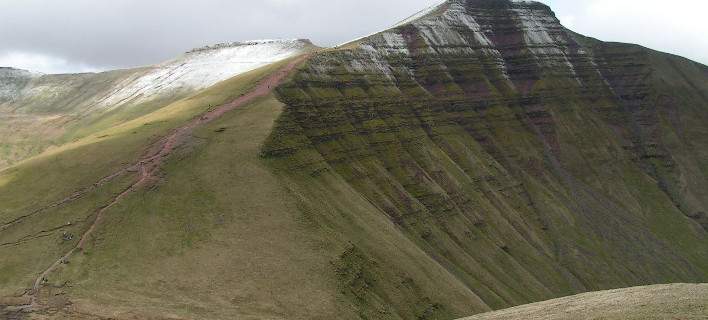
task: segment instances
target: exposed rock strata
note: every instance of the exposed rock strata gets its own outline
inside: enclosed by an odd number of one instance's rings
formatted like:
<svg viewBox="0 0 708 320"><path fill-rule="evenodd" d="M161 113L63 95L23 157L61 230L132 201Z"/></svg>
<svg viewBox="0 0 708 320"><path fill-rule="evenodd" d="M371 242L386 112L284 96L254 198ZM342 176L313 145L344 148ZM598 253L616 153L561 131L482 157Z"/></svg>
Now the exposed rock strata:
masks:
<svg viewBox="0 0 708 320"><path fill-rule="evenodd" d="M606 43L580 36L564 28L549 8L541 3L482 0L452 0L422 18L363 39L341 49L316 55L291 84L279 88L280 99L289 105L263 155L314 184L337 178L347 183L393 223L399 231L493 309L580 292L653 283L708 280L708 243L703 212L708 204L708 138L705 125L708 121L708 72L705 66L633 45ZM392 293L375 286L368 292L384 300ZM372 249L368 258L386 260L382 253ZM357 215L356 208L346 214Z"/></svg>

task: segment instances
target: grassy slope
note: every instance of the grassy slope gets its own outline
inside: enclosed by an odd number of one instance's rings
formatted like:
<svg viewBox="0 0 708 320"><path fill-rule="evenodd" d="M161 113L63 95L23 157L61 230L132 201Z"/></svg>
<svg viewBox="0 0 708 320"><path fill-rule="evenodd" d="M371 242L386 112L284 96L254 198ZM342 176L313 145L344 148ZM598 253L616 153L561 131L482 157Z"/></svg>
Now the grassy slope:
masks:
<svg viewBox="0 0 708 320"><path fill-rule="evenodd" d="M639 320L678 319L690 320L705 319L708 315L708 285L682 284L660 285L622 289L589 293L546 301L478 315L463 320L505 320L520 319L537 320L586 319L626 320L635 319Z"/></svg>
<svg viewBox="0 0 708 320"><path fill-rule="evenodd" d="M217 85L193 97L173 103L151 114L120 125L58 148L0 172L0 222L8 222L54 203L112 173L138 158L144 151L145 147L165 132L206 109L233 99L253 86L256 81L277 68L282 62L240 76ZM61 233L65 231L79 235L86 227L86 222L101 203L128 181L130 177L123 177L100 190L70 204L41 212L0 233L0 251L5 258L0 263L0 296L17 293L27 286L36 273L72 245L61 240ZM41 236L19 245L12 244L27 236ZM53 230L72 221L73 225ZM52 230L43 234L42 230Z"/></svg>
<svg viewBox="0 0 708 320"><path fill-rule="evenodd" d="M73 262L79 270L68 269L66 277L79 288L66 290L82 306L80 297L92 297L83 305L94 313L109 306L121 310L137 310L151 314L217 318L299 318L304 319L357 318L362 312L370 317L397 319L435 316L452 317L452 310L476 311L489 310L484 304L399 233L390 222L377 215L370 203L353 192L340 177L332 176L327 184L312 184L306 191L297 187L307 176L278 181L259 157L260 147L280 112L281 105L271 98L230 114L197 133L194 147L165 168L166 181L154 191L130 197L117 207L99 237L94 253ZM378 282L393 287L381 292L398 291L390 296L360 295ZM364 253L376 247L389 258L395 258L402 265L389 265L384 259ZM301 192L321 194L319 199L302 199ZM361 309L361 303L378 305L376 309ZM434 293L442 283L449 288L446 292ZM451 310L442 308L450 305L456 306Z"/></svg>
<svg viewBox="0 0 708 320"><path fill-rule="evenodd" d="M389 319L444 317L489 310L485 304L412 243L338 175L328 175L328 183L314 183L304 190L299 187L313 177L284 175L259 157L260 148L283 107L273 96L234 112L198 131L189 147L174 156L164 168L165 180L154 189L130 195L110 211L84 254L72 257L69 264L50 277L49 287L42 291L42 298L58 307L70 299L81 311L114 316L146 315L229 319L237 315L243 318L337 318L382 317ZM226 101L249 87L255 79L273 70L273 66L209 89L196 98L184 100L122 126L95 135L12 168L2 173L3 221L9 221L113 171L138 155L153 137L215 102ZM73 203L40 213L2 233L2 242L12 242L28 234L73 222L25 243L0 247L10 259L2 261L2 296L19 294L31 281L33 276L74 243L60 240L63 231L78 235L85 229L93 211L127 184L131 177L125 176ZM387 296L370 295L367 287L385 285L379 293ZM300 193L319 193L320 199L305 199ZM41 193L44 200L32 202ZM437 292L442 283L448 290Z"/></svg>
<svg viewBox="0 0 708 320"><path fill-rule="evenodd" d="M88 253L76 259L58 278L70 280L74 287L66 290L78 305L103 315L107 306L118 313L137 309L144 313L165 316L169 315L216 319L230 319L237 315L242 319L283 318L307 318L314 314L323 319L332 318L338 307L336 289L328 266L329 252L320 246L322 241L308 232L308 227L299 217L295 203L259 159L258 151L282 107L277 100L270 97L231 113L226 117L196 131L194 143L173 157L164 168L165 180L153 190L130 196L113 209Z"/></svg>
<svg viewBox="0 0 708 320"><path fill-rule="evenodd" d="M362 257L357 248L335 233L318 231L310 216L300 214L307 204L275 178L259 157L260 147L283 106L271 96L213 123L197 132L192 145L165 166L165 181L155 189L130 196L112 209L86 252L71 259L70 264L50 277L50 286L42 292L42 298L59 307L67 296L81 310L104 315L147 315L222 318L242 317L303 318L357 318L358 308L353 308L349 282L377 280L358 278L363 264L377 264L369 257ZM153 114L57 150L2 172L3 221L8 221L65 195L99 177L106 175L137 156L154 136L183 121L205 106L227 101L247 89L258 78L277 67L273 66L233 80L193 98L166 107ZM132 177L126 176L70 204L45 211L2 233L2 241L8 244L30 233L42 236L17 245L5 245L0 248L10 259L2 260L2 296L20 294L38 272L74 243L61 241L62 232L79 235L86 227L94 210L126 185ZM380 217L373 216L374 221L360 221L373 239L357 231L358 237L367 238L367 245L385 247L390 254L410 263L406 272L429 279L423 284L429 293L440 283L435 273L444 274L431 260L413 246L406 245L404 236L390 234L392 226ZM425 314L436 308L434 301L456 301L457 307L466 311L489 310L479 301L475 310L466 307L475 297L445 274L444 280L459 288L456 296L435 297L432 302L421 296L419 286L404 273L392 274L397 269L380 266L382 273L398 278L408 288L400 293L400 309L419 304L407 312L406 318ZM372 211L366 200L356 196L347 203ZM329 204L341 201L335 198L352 190L340 190L322 201ZM337 179L326 187L348 188L342 181ZM73 224L44 233L36 233L61 225L70 220ZM348 226L350 221L338 219L339 226ZM399 319L397 312L391 312L391 318ZM390 308L380 300L382 310Z"/></svg>
<svg viewBox="0 0 708 320"><path fill-rule="evenodd" d="M93 132L108 128L121 122L102 123L98 120L119 114L135 114L135 117L129 119L125 116L114 120L122 120L126 121L153 111L157 107L141 106L144 108L134 108L130 106L124 106L113 111L108 115L94 108L95 99L113 88L118 83L133 74L140 74L145 69L133 69L112 71L94 74L56 75L46 75L29 81L27 87L32 88L33 95L23 96L16 102L0 104L0 127L5 128L0 143L0 169L19 161L40 153L49 147L59 145ZM177 101L179 96L168 102ZM165 106L158 101L154 104ZM95 123L88 127L87 123Z"/></svg>

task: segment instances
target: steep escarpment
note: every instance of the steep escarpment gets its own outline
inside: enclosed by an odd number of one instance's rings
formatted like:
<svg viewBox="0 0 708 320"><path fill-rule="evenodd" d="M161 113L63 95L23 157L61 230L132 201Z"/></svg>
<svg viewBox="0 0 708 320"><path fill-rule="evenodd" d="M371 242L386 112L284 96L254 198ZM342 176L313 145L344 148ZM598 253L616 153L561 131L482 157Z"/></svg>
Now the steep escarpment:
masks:
<svg viewBox="0 0 708 320"><path fill-rule="evenodd" d="M708 281L708 240L705 228L705 207L708 170L706 130L708 79L705 66L633 45L600 42L566 30L546 5L528 1L452 0L430 10L418 19L313 57L292 82L279 88L279 97L287 106L262 154L295 185L315 225L352 243L357 255L401 274L410 275L408 259L394 258L365 234L371 231L361 216L385 217L401 246L417 248L430 259L418 263L419 270L445 270L435 277L456 283L494 309L580 292L653 283ZM366 311L381 303L402 306L395 298L394 279L383 277L362 284L343 279L341 286ZM341 195L347 187L366 203L347 206ZM411 284L430 282L432 271L408 277ZM460 310L432 298L434 310ZM376 268L363 264L356 269L362 275L377 274ZM428 298L447 288L417 292Z"/></svg>
<svg viewBox="0 0 708 320"><path fill-rule="evenodd" d="M623 148L631 154L634 162L647 174L657 181L658 186L685 215L708 230L708 201L708 186L706 166L708 159L705 149L708 145L705 124L708 119L705 108L708 104L706 79L708 70L706 66L677 57L650 51L639 47L623 47L617 44L602 44L594 47L598 58L598 66L619 99L618 110L608 113L608 122L622 125L621 137L625 142Z"/></svg>

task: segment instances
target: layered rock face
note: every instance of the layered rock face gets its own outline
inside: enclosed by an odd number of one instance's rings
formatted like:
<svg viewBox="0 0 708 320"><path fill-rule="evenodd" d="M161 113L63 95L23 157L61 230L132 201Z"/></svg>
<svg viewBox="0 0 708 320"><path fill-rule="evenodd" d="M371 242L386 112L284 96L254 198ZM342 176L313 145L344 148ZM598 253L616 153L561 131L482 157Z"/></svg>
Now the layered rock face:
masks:
<svg viewBox="0 0 708 320"><path fill-rule="evenodd" d="M397 290L443 277L466 288L448 286L438 289L478 298L490 308L500 308L579 292L654 283L708 281L708 237L706 227L708 196L708 68L700 64L633 45L600 42L566 30L546 5L529 1L483 0L451 0L424 13L417 19L369 37L314 56L292 82L279 88L279 98L288 105L262 155L298 184L302 197L313 201L342 198L329 184L345 184L369 203L368 209L343 204L335 211L351 224L334 223L325 207L309 208L322 229L352 244L340 258L374 262L356 264L359 282L344 274L340 285L366 314L384 301L398 312L407 312L401 301ZM394 258L367 236L368 228L359 218L366 209L388 219L393 231L430 258L425 262ZM440 293L422 290L415 294L431 298L423 316L456 308L434 298ZM384 267L399 277L365 277ZM408 278L411 263L429 275Z"/></svg>

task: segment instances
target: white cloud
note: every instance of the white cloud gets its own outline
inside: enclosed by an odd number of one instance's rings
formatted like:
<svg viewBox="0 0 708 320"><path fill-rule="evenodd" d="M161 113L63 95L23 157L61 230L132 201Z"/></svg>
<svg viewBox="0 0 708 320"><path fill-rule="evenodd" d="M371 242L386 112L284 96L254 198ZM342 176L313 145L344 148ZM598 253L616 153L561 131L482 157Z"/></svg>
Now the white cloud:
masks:
<svg viewBox="0 0 708 320"><path fill-rule="evenodd" d="M261 0L200 0L197 6L193 1L157 0L115 0L107 1L85 0L0 0L0 65L11 65L49 73L90 71L96 69L91 66L110 66L127 67L159 63L191 48L221 42L265 38L309 38L322 46L335 45L385 28L440 0ZM658 50L677 54L708 64L708 23L704 23L708 8L708 0L539 0L550 5L564 25L579 33L606 41L636 43ZM91 12L78 16L76 12Z"/></svg>
<svg viewBox="0 0 708 320"><path fill-rule="evenodd" d="M53 74L85 72L93 72L98 71L98 69L81 63L73 63L61 58L42 54L14 51L16 52L8 52L0 55L0 66L17 68L27 70L49 74Z"/></svg>
<svg viewBox="0 0 708 320"><path fill-rule="evenodd" d="M545 0L554 10L561 21L567 27L579 33L597 38L604 41L613 41L639 44L657 50L677 54L703 63L708 65L708 24L704 22L705 16L708 11L708 1L701 0Z"/></svg>
<svg viewBox="0 0 708 320"><path fill-rule="evenodd" d="M576 23L576 19L575 15L562 15L557 18L563 23L563 24L566 28L571 29L575 29Z"/></svg>

